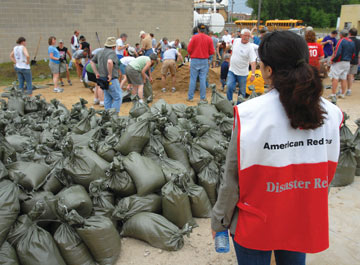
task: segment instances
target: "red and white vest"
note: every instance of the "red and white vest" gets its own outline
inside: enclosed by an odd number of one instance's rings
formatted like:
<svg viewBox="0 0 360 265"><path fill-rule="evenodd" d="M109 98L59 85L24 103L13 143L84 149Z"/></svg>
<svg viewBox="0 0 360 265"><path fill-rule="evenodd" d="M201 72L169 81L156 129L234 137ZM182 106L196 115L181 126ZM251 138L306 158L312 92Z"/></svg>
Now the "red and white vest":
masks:
<svg viewBox="0 0 360 265"><path fill-rule="evenodd" d="M335 173L340 149L339 128L342 122L343 116L339 108L326 100L321 99L321 104L327 113L324 125L314 130L293 129L279 98L278 90L273 89L269 93L234 107L237 126L239 187L240 193L238 205L239 213L235 236L235 241L243 247L260 250L285 250L312 253L323 251L329 247L328 204L328 187Z"/></svg>

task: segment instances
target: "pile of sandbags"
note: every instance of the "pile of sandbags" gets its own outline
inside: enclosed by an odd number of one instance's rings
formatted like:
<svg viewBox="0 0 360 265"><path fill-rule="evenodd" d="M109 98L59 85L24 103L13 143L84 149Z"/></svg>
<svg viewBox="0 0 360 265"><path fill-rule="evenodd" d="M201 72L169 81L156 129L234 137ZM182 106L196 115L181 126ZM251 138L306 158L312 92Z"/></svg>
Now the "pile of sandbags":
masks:
<svg viewBox="0 0 360 265"><path fill-rule="evenodd" d="M97 111L87 108L87 101L82 99L69 110L57 100L47 102L39 96L28 98L14 88L2 95L9 100L1 101L0 110L0 224L0 265L12 259L12 264L114 264L120 252L121 236L132 237L145 241L155 247L175 251L184 245L183 235L188 235L196 225L195 218L208 218L216 201L221 172L232 131L232 105L213 87L212 104L201 104L191 107L181 104L170 105L161 99L150 107L135 98L129 116L119 116L112 110Z"/></svg>

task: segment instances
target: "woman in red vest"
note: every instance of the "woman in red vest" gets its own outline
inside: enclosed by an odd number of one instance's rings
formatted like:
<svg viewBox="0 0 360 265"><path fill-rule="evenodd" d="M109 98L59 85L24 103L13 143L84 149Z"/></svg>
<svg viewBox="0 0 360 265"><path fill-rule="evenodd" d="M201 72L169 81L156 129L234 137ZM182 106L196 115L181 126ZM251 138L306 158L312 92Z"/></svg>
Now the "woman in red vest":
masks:
<svg viewBox="0 0 360 265"><path fill-rule="evenodd" d="M272 251L275 251L277 265L304 265L306 253L315 253L327 249L329 245L328 208L328 187L335 173L340 149L339 128L342 122L343 116L339 108L322 98L322 84L317 68L309 65L309 53L307 44L303 38L289 31L283 31L266 34L259 47L260 67L264 79L271 89L267 94L250 100L235 107L235 119L232 137L228 150L224 180L221 184L217 201L213 209L211 224L213 234L229 229L232 236L239 265L269 265Z"/></svg>

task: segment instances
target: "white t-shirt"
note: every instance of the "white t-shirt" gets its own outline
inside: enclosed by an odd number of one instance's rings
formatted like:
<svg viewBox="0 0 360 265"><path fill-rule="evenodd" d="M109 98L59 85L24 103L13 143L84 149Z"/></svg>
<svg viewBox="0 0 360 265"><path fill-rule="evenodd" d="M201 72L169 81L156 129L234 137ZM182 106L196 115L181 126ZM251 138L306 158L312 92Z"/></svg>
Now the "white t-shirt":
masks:
<svg viewBox="0 0 360 265"><path fill-rule="evenodd" d="M255 50L252 44L249 41L247 44L243 44L240 38L236 38L238 39L235 39L232 48L232 55L231 57L229 71L233 72L235 75L246 76L248 75L249 71L249 63L257 61L256 60L256 55Z"/></svg>
<svg viewBox="0 0 360 265"><path fill-rule="evenodd" d="M16 67L20 69L30 69L30 65L28 64L27 63L27 59L23 51L24 46L22 45L18 45L13 48L14 53L14 57L16 61Z"/></svg>
<svg viewBox="0 0 360 265"><path fill-rule="evenodd" d="M223 41L227 43L227 44L231 44L232 40L232 38L231 34L226 34L228 35L223 35L222 40Z"/></svg>
<svg viewBox="0 0 360 265"><path fill-rule="evenodd" d="M126 66L131 62L135 60L135 57L130 56L126 56L120 59L121 64L125 65Z"/></svg>
<svg viewBox="0 0 360 265"><path fill-rule="evenodd" d="M175 44L175 41L171 41L170 43L169 41L169 44L172 48ZM182 47L180 42L179 42L177 47L174 47L177 49L181 49Z"/></svg>
<svg viewBox="0 0 360 265"><path fill-rule="evenodd" d="M117 55L123 55L124 53L124 49L123 49L119 51L118 48L119 47L125 46L124 45L124 41L123 43L122 38L121 40L120 38L116 40L116 50L115 50Z"/></svg>
<svg viewBox="0 0 360 265"><path fill-rule="evenodd" d="M163 55L163 60L171 59L174 60L176 59L177 52L178 53L176 49L172 48L167 50L166 50Z"/></svg>

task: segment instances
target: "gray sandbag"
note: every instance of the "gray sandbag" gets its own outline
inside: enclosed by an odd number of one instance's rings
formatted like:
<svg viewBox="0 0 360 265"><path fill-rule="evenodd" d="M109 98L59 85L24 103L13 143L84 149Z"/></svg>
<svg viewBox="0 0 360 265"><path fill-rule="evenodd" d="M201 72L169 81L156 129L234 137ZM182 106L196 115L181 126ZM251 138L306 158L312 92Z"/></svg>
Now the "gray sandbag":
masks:
<svg viewBox="0 0 360 265"><path fill-rule="evenodd" d="M123 162L121 158L115 157L113 161L110 165L106 172L107 179L106 182L110 190L116 195L120 197L126 197L131 195L136 194L136 188L134 183L132 179L128 173L125 169Z"/></svg>
<svg viewBox="0 0 360 265"><path fill-rule="evenodd" d="M148 105L144 102L139 102L139 100L138 96L136 96L133 101L133 105L129 112L129 114L132 118L136 118L149 111L150 111L150 109Z"/></svg>
<svg viewBox="0 0 360 265"><path fill-rule="evenodd" d="M150 136L149 125L149 121L148 119L144 119L136 122L127 127L125 132L121 135L119 142L114 148L117 152L118 151L122 153L120 154L127 155L131 152L135 152L142 153L142 150L149 140Z"/></svg>
<svg viewBox="0 0 360 265"><path fill-rule="evenodd" d="M355 145L356 145L359 150L360 148L360 118L355 121L358 127L354 135L354 139L353 141ZM357 164L356 173L355 171L356 176L360 176L360 155L359 153L356 157ZM1 172L1 168L0 171ZM1 173L0 174L1 177Z"/></svg>
<svg viewBox="0 0 360 265"><path fill-rule="evenodd" d="M15 162L9 165L8 166L9 176L11 180L15 181L24 188L29 191L35 190L39 188L44 182L46 177L50 171L50 167L46 166L46 165L30 162L18 161L20 162Z"/></svg>
<svg viewBox="0 0 360 265"><path fill-rule="evenodd" d="M355 157L355 144L351 142L348 141L346 148L345 146L341 147L340 152L338 163L336 170L335 175L331 183L332 188L333 187L337 187L350 185L354 180L356 169L357 163Z"/></svg>
<svg viewBox="0 0 360 265"><path fill-rule="evenodd" d="M167 182L171 180L174 176L181 174L187 174L188 171L184 165L179 161L168 158L161 158L160 161L160 165L165 177L166 181Z"/></svg>
<svg viewBox="0 0 360 265"><path fill-rule="evenodd" d="M58 199L61 203L67 207L68 211L75 210L83 217L87 217L91 215L93 205L91 200L88 194L83 186L79 185L75 185L64 189L56 195L56 199Z"/></svg>
<svg viewBox="0 0 360 265"><path fill-rule="evenodd" d="M50 172L46 177L44 183L41 187L42 190L52 192L53 194L57 194L64 186L69 184L69 181L63 169L62 164L60 161L56 161L52 164L53 168Z"/></svg>
<svg viewBox="0 0 360 265"><path fill-rule="evenodd" d="M105 140L99 143L97 147L96 153L101 157L108 162L112 162L115 155L115 151L113 148L114 145L110 144L105 138Z"/></svg>
<svg viewBox="0 0 360 265"><path fill-rule="evenodd" d="M23 152L28 146L30 141L30 137L29 137L16 134L12 135L9 135L5 137L8 142L16 151L17 152Z"/></svg>
<svg viewBox="0 0 360 265"><path fill-rule="evenodd" d="M97 154L87 147L75 146L69 156L64 163L64 169L66 173L70 175L75 183L84 186L87 190L91 181L107 177L105 175L105 170L109 167L109 163L102 158Z"/></svg>
<svg viewBox="0 0 360 265"><path fill-rule="evenodd" d="M177 125L178 119L177 121L177 116L172 110L172 108L170 104L166 103L167 102L163 99L161 99L151 106L151 112L155 114L159 114L162 116L167 118L173 125Z"/></svg>
<svg viewBox="0 0 360 265"><path fill-rule="evenodd" d="M77 233L75 229L66 223L62 223L57 229L54 235L54 239L60 251L62 256L68 265L94 265L96 264L91 255L88 249Z"/></svg>
<svg viewBox="0 0 360 265"><path fill-rule="evenodd" d="M114 207L114 201L115 201L113 193L108 191L108 187L107 182L103 179L99 180L96 180L90 183L89 190L89 194L92 201L94 207L104 208L108 209L112 211Z"/></svg>
<svg viewBox="0 0 360 265"><path fill-rule="evenodd" d="M1 161L0 159L0 179L2 179L8 176L8 171L5 166Z"/></svg>
<svg viewBox="0 0 360 265"><path fill-rule="evenodd" d="M185 113L186 109L188 106L185 104L180 103L178 104L172 104L171 106L174 113L176 114L178 118L183 118L185 117Z"/></svg>
<svg viewBox="0 0 360 265"><path fill-rule="evenodd" d="M193 143L190 147L190 145L187 146L187 151L189 156L189 160L192 167L195 171L196 173L200 173L213 159L214 157L207 151L198 145Z"/></svg>
<svg viewBox="0 0 360 265"><path fill-rule="evenodd" d="M194 139L194 143L195 143L207 151L214 156L216 156L220 154L225 155L226 155L227 146L227 142L223 136L223 141L219 141L214 135L212 132L216 130L210 130L203 135Z"/></svg>
<svg viewBox="0 0 360 265"><path fill-rule="evenodd" d="M198 115L202 115L210 117L213 121L215 119L214 116L214 114L218 114L219 112L215 106L207 103L199 103L197 108L198 114Z"/></svg>
<svg viewBox="0 0 360 265"><path fill-rule="evenodd" d="M16 152L15 148L10 145L10 144L2 134L0 132L0 160L6 165L8 164L16 161Z"/></svg>
<svg viewBox="0 0 360 265"><path fill-rule="evenodd" d="M39 142L41 144L43 144L51 148L54 148L52 147L56 146L56 141L52 132L48 130L45 130L41 132Z"/></svg>
<svg viewBox="0 0 360 265"><path fill-rule="evenodd" d="M221 113L214 115L216 122L222 133L229 137L231 137L233 128L233 118L230 118Z"/></svg>
<svg viewBox="0 0 360 265"><path fill-rule="evenodd" d="M72 132L76 134L83 134L90 131L92 128L91 122L95 114L95 110L92 108L91 108L86 117L85 117L81 120L72 128Z"/></svg>
<svg viewBox="0 0 360 265"><path fill-rule="evenodd" d="M159 157L167 157L164 147L162 143L162 137L160 131L159 131L156 129L150 136L149 142L148 143L145 147L143 151L143 155L157 161L161 158Z"/></svg>
<svg viewBox="0 0 360 265"><path fill-rule="evenodd" d="M181 190L181 188L176 185L175 180L171 180L166 184L162 187L161 191L162 197L162 212L164 217L176 225L181 229L187 222L192 226L196 224L192 216L191 207L189 198L187 194Z"/></svg>
<svg viewBox="0 0 360 265"><path fill-rule="evenodd" d="M134 181L136 188L138 196L143 196L154 192L161 189L161 188L165 183L165 179L162 171L160 167L154 161L135 152L131 152L128 156L124 158L123 163L126 170Z"/></svg>
<svg viewBox="0 0 360 265"><path fill-rule="evenodd" d="M70 133L66 136L69 137L73 142L74 146L81 146L85 147L89 146L89 142L91 141L91 137L86 134L80 134Z"/></svg>
<svg viewBox="0 0 360 265"><path fill-rule="evenodd" d="M189 197L190 201L192 215L197 218L207 218L211 217L211 214L212 206L206 192L204 188L198 185L194 184L189 184L186 189L186 191Z"/></svg>
<svg viewBox="0 0 360 265"><path fill-rule="evenodd" d="M216 86L215 84L211 84L210 87L212 89L212 93L211 104L216 105L214 106L218 109L217 110L225 114L229 117L233 117L233 107L230 101L227 100L226 96L217 91L216 90Z"/></svg>
<svg viewBox="0 0 360 265"><path fill-rule="evenodd" d="M156 194L150 194L143 196L133 195L122 199L119 201L113 212L113 219L125 222L133 216L141 212L147 212L160 213L162 209L162 200L160 196Z"/></svg>
<svg viewBox="0 0 360 265"><path fill-rule="evenodd" d="M218 126L217 125L213 118L210 117L206 115L197 115L191 119L192 122L199 125L204 125L208 126L212 129L217 129Z"/></svg>
<svg viewBox="0 0 360 265"><path fill-rule="evenodd" d="M146 101L148 103L153 101L153 91L152 86L149 80L147 78L145 85L144 83L143 91L144 101Z"/></svg>
<svg viewBox="0 0 360 265"><path fill-rule="evenodd" d="M38 105L37 103L38 99L34 97L25 97L24 106L24 112L26 113L30 113L37 112L38 110Z"/></svg>
<svg viewBox="0 0 360 265"><path fill-rule="evenodd" d="M22 265L37 265L41 264L62 265L66 265L66 264L61 255L50 233L38 226L26 215L21 215L17 220L9 233L8 240L15 247L19 260Z"/></svg>
<svg viewBox="0 0 360 265"><path fill-rule="evenodd" d="M8 105L8 110L13 111L14 111L20 115L23 116L25 113L25 103L23 99L22 100L21 92L19 91L17 91L11 94L13 95L9 97L7 107Z"/></svg>
<svg viewBox="0 0 360 265"><path fill-rule="evenodd" d="M198 175L198 181L199 185L203 187L205 190L207 194L212 206L214 206L216 202L217 198L217 187L219 183L220 179L220 175L219 170L214 161L211 161Z"/></svg>
<svg viewBox="0 0 360 265"><path fill-rule="evenodd" d="M0 218L0 247L4 243L9 232L11 227L15 221L20 211L19 198L18 200L19 193L19 189L15 184L8 180L5 179L0 181Z"/></svg>
<svg viewBox="0 0 360 265"><path fill-rule="evenodd" d="M180 250L184 245L183 235L189 236L190 232L191 234L192 227L185 225L183 229L180 230L178 227L159 214L146 212L142 212L135 215L126 222L123 227L121 234L121 236L135 238L146 242L152 246L158 248L169 251L173 251Z"/></svg>
<svg viewBox="0 0 360 265"><path fill-rule="evenodd" d="M74 210L69 213L70 217L72 215L77 216L73 220L77 222L76 231L80 237L86 245L90 251L96 262L102 265L110 265L115 264L117 260L120 253L121 241L120 236L113 223L110 219L104 216L92 216L86 219L81 218Z"/></svg>
<svg viewBox="0 0 360 265"><path fill-rule="evenodd" d="M5 265L20 265L20 263L19 263L15 249L6 241L5 241L0 248L0 264Z"/></svg>
<svg viewBox="0 0 360 265"><path fill-rule="evenodd" d="M351 131L346 124L346 122L349 118L349 117L344 111L343 116L344 114L344 120L342 125L340 129L340 142L341 144L345 144L348 141L353 141L354 137L354 136Z"/></svg>

